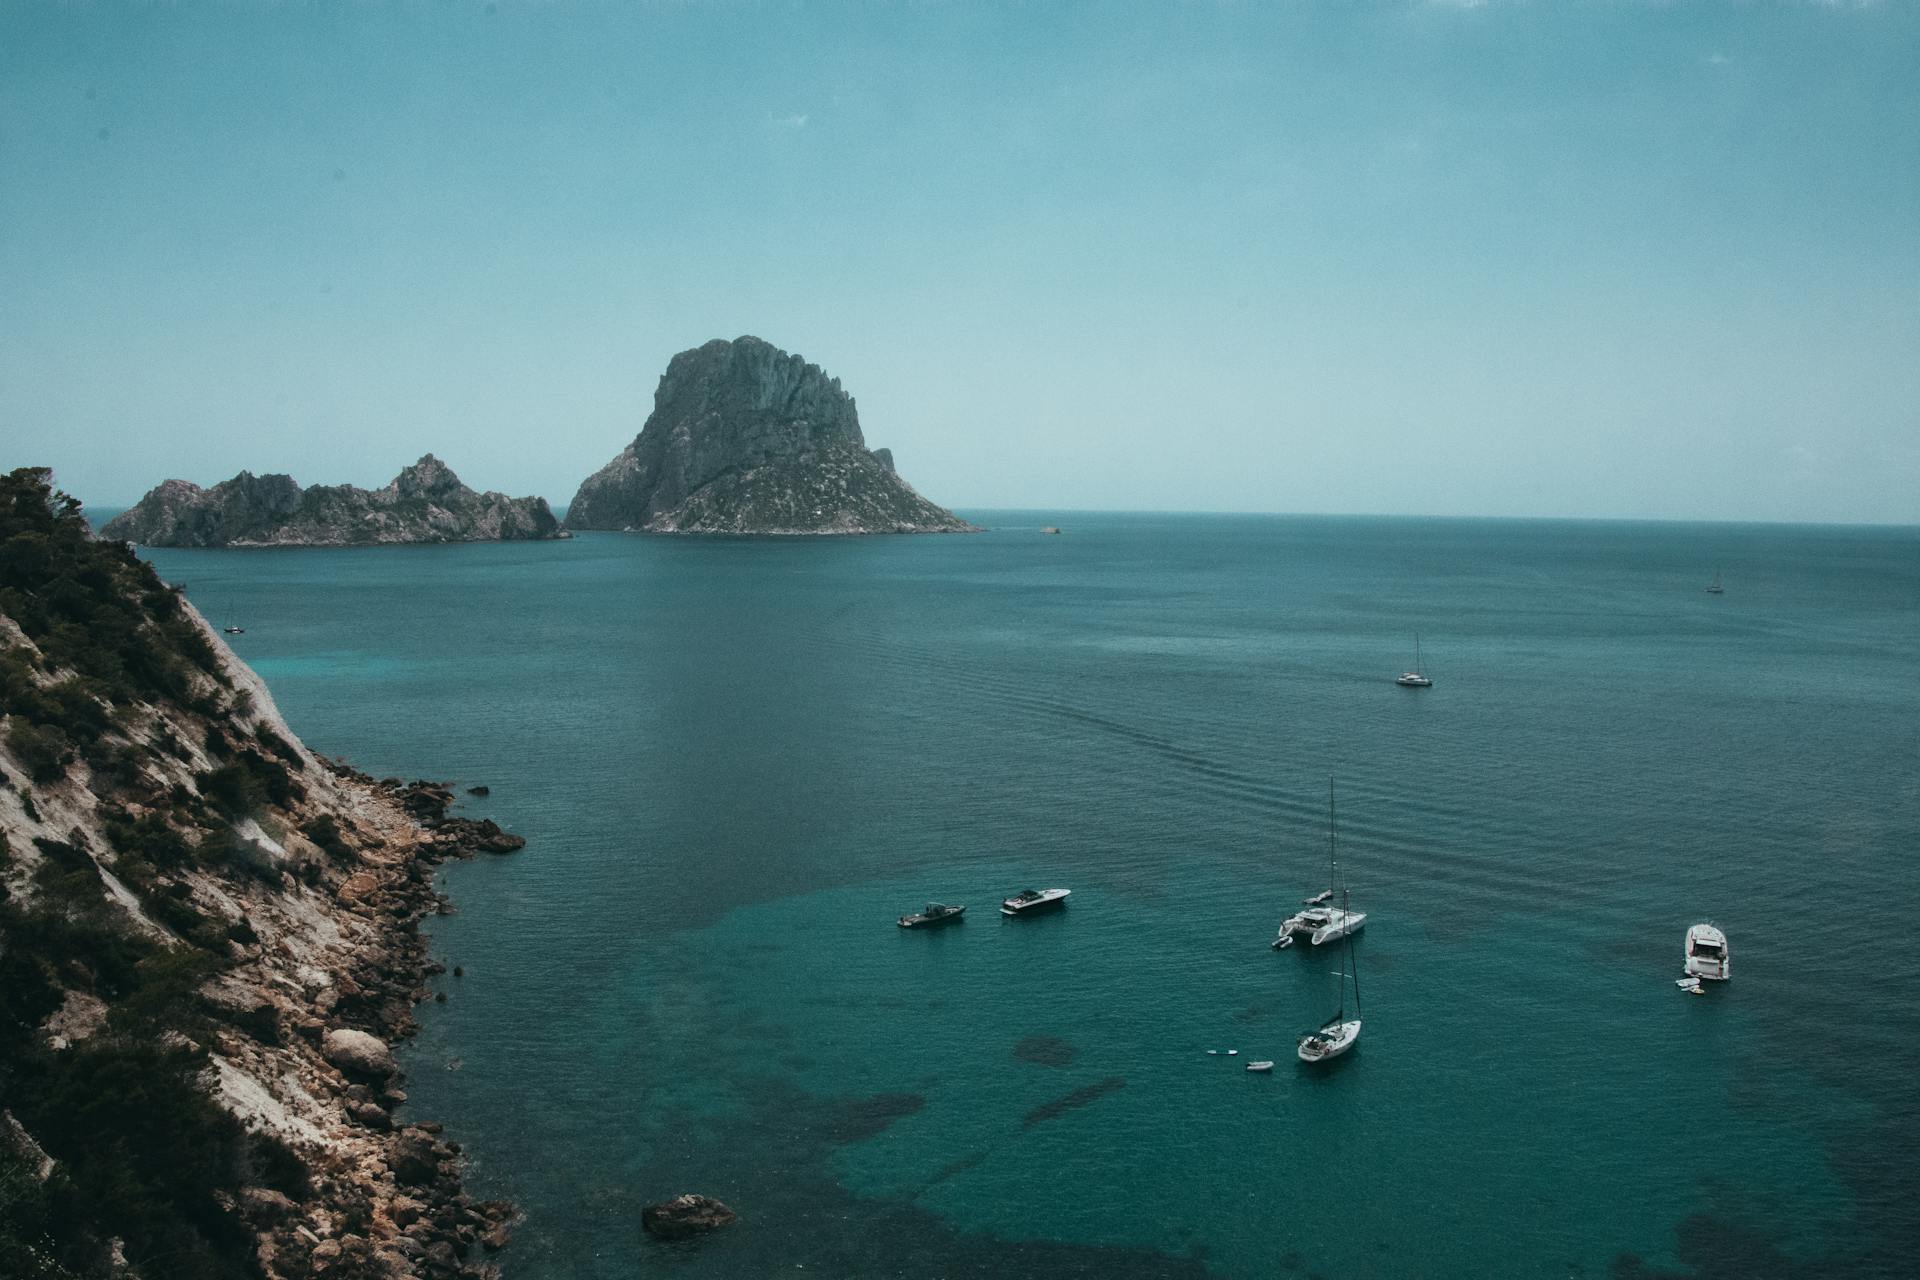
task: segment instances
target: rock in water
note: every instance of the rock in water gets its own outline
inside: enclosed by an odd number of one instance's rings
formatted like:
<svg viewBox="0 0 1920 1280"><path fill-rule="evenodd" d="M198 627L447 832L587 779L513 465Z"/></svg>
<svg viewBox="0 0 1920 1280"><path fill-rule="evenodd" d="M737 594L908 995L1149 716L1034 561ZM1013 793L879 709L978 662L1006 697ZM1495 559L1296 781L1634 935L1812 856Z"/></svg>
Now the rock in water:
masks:
<svg viewBox="0 0 1920 1280"><path fill-rule="evenodd" d="M570 528L680 533L803 534L969 531L973 526L922 497L896 474L890 451L866 449L853 398L821 369L754 336L715 341L673 357L656 391L654 410L633 443L581 485L567 513Z"/></svg>
<svg viewBox="0 0 1920 1280"><path fill-rule="evenodd" d="M684 1194L664 1203L645 1207L642 1211L642 1226L645 1231L659 1239L674 1240L709 1232L734 1222L738 1216L722 1202L702 1195Z"/></svg>
<svg viewBox="0 0 1920 1280"><path fill-rule="evenodd" d="M350 485L302 487L287 475L256 476L246 471L207 490L178 479L165 481L101 530L101 537L152 546L193 547L284 545L336 545L541 539L560 536L559 524L543 498L512 498L497 492L478 493L462 483L450 468L429 453L399 474L386 488L369 491Z"/></svg>

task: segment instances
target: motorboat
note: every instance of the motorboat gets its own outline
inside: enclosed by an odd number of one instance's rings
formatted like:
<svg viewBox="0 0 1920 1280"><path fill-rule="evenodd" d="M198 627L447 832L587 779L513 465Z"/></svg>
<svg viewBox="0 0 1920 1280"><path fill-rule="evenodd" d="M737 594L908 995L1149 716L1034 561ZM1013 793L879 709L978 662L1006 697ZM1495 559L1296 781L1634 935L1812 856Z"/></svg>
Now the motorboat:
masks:
<svg viewBox="0 0 1920 1280"><path fill-rule="evenodd" d="M1689 927L1686 935L1684 972L1689 976L1714 981L1722 981L1730 979L1730 952L1725 934L1713 924L1702 922Z"/></svg>
<svg viewBox="0 0 1920 1280"><path fill-rule="evenodd" d="M900 928L907 929L951 923L960 919L966 909L965 905L947 905L929 901L922 912L901 916L897 922Z"/></svg>
<svg viewBox="0 0 1920 1280"><path fill-rule="evenodd" d="M1063 908L1071 890L1064 888L1034 889L1028 888L1002 902L1001 913L1009 917L1039 914Z"/></svg>
<svg viewBox="0 0 1920 1280"><path fill-rule="evenodd" d="M1330 901L1333 896L1334 891L1330 888L1317 894L1302 900L1302 905L1308 907L1318 906Z"/></svg>
<svg viewBox="0 0 1920 1280"><path fill-rule="evenodd" d="M1249 1062L1246 1066L1246 1071L1252 1073L1266 1073L1271 1072L1275 1064L1269 1060Z"/></svg>
<svg viewBox="0 0 1920 1280"><path fill-rule="evenodd" d="M237 634L244 634L244 628L237 626L230 625L223 628L223 632L230 635Z"/></svg>

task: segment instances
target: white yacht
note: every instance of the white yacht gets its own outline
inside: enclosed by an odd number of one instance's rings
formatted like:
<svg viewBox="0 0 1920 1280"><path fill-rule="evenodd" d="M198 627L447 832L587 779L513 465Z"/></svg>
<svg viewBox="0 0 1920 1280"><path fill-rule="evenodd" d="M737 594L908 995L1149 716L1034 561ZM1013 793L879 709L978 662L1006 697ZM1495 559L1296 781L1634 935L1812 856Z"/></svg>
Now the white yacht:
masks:
<svg viewBox="0 0 1920 1280"><path fill-rule="evenodd" d="M1317 906L1299 911L1282 922L1273 945L1274 949L1283 949L1291 945L1297 937L1304 937L1313 945L1317 946L1338 940L1360 930L1367 919L1366 913L1351 911L1345 907Z"/></svg>
<svg viewBox="0 0 1920 1280"><path fill-rule="evenodd" d="M1028 888L1002 902L1001 911L1003 915L1011 917L1042 913L1063 908L1072 890L1064 888L1054 888L1039 890Z"/></svg>
<svg viewBox="0 0 1920 1280"><path fill-rule="evenodd" d="M1730 979L1730 952L1725 934L1713 924L1704 922L1691 926L1686 934L1685 955L1685 973L1689 976L1707 980L1722 981Z"/></svg>
<svg viewBox="0 0 1920 1280"><path fill-rule="evenodd" d="M1343 1011L1337 1014L1318 1030L1301 1037L1296 1054L1302 1062L1319 1063L1339 1056L1347 1051L1356 1042L1361 1030L1361 1021L1357 1014L1357 996L1356 992L1356 1017L1346 1019Z"/></svg>
<svg viewBox="0 0 1920 1280"><path fill-rule="evenodd" d="M1423 673L1418 634L1416 636L1416 661L1412 670L1404 672L1395 680L1397 684L1404 687L1421 688L1432 687L1432 679Z"/></svg>

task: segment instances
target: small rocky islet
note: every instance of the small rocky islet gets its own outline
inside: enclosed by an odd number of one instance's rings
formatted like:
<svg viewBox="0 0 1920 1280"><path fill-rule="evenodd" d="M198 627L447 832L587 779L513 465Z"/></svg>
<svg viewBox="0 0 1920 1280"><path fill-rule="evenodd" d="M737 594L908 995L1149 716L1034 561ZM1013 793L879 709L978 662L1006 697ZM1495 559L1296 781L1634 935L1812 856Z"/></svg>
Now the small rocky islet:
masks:
<svg viewBox="0 0 1920 1280"><path fill-rule="evenodd" d="M403 470L384 489L368 490L345 484L303 487L287 474L254 475L247 470L206 490L179 478L165 481L101 529L101 537L157 547L343 546L546 539L566 536L545 499L474 491L431 452Z"/></svg>
<svg viewBox="0 0 1920 1280"><path fill-rule="evenodd" d="M637 437L609 463L582 483L568 508L567 526L574 529L691 534L800 535L974 531L973 525L921 496L897 473L890 450L867 448L854 399L818 366L751 335L730 341L717 339L674 356L656 388L654 408Z"/></svg>
<svg viewBox="0 0 1920 1280"><path fill-rule="evenodd" d="M474 491L430 453L379 490L343 485L300 486L290 475L245 472L207 488L170 478L101 529L102 537L156 547L350 546L565 538L572 529L678 534L799 535L973 532L976 527L922 496L898 474L890 449L868 449L853 397L820 367L754 336L716 340L674 355L656 389L653 410L632 443L577 488L564 527L543 498Z"/></svg>

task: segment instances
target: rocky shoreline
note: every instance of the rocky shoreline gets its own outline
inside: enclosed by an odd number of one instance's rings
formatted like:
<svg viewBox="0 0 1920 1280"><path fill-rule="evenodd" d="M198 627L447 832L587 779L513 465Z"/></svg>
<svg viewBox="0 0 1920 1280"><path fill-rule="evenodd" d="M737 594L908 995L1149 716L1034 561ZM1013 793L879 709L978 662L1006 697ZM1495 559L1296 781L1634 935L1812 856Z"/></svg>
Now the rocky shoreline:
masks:
<svg viewBox="0 0 1920 1280"><path fill-rule="evenodd" d="M0 1190L0 1273L158 1280L171 1274L417 1278L484 1277L511 1235L512 1205L474 1200L463 1188L461 1150L436 1124L402 1119L407 1093L391 1047L416 1031L415 1012L439 974L419 921L451 909L432 877L446 860L515 852L526 842L490 821L450 815L456 795L448 784L376 778L308 750L286 724L265 684L182 597L122 544L90 538L76 500L52 490L46 471L28 467L0 477L0 540L34 553L0 561Z"/></svg>
<svg viewBox="0 0 1920 1280"><path fill-rule="evenodd" d="M454 794L445 784L375 779L341 762L318 758L351 791L362 793L361 830L379 840L335 889L336 925L354 944L328 956L325 982L308 998L288 998L288 991L314 985L286 949L273 949L225 974L219 992L237 1027L218 1039L220 1057L256 1080L293 1075L325 1115L324 1142L307 1160L314 1196L300 1205L280 1192L250 1189L235 1208L259 1234L258 1262L268 1276L488 1277L498 1273L481 1258L506 1246L516 1210L504 1201L476 1201L462 1188L460 1143L445 1139L437 1122L400 1122L394 1114L408 1099L390 1047L416 1032L415 1007L430 998L429 980L446 970L431 958L419 922L450 907L432 883L432 871L444 861L514 851L526 843L491 822L446 816ZM268 1126L288 1120L265 1107L257 1119Z"/></svg>

